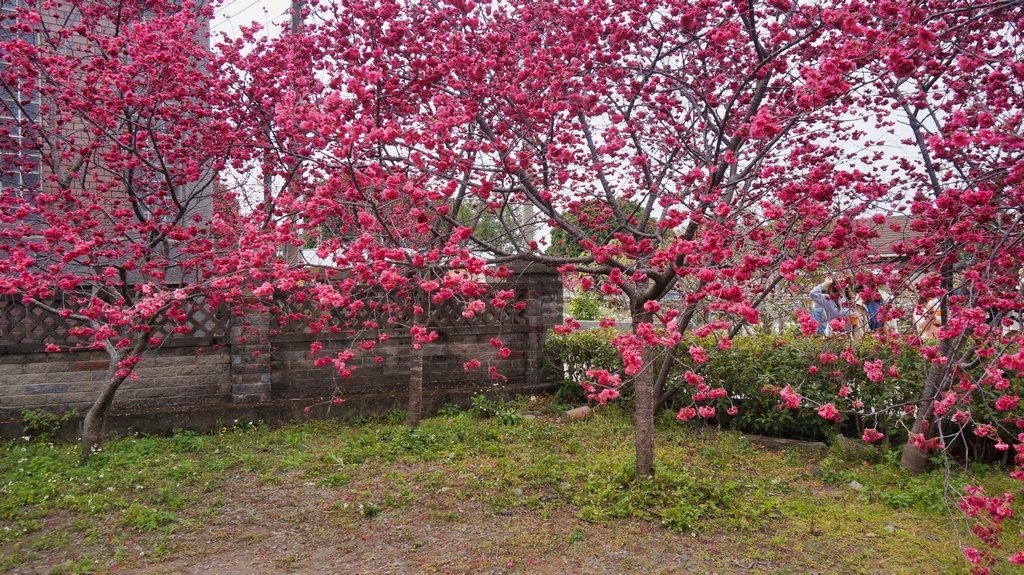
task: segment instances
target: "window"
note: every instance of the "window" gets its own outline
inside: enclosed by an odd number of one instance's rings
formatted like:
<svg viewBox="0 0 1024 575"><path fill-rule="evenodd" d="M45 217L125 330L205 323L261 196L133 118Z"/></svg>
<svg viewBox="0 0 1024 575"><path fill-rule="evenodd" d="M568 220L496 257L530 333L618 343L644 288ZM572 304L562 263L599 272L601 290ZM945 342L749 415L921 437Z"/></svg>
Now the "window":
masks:
<svg viewBox="0 0 1024 575"><path fill-rule="evenodd" d="M0 192L11 190L25 198L33 197L38 190L40 182L40 156L38 148L28 138L27 129L38 122L40 104L38 92L34 86L10 74L10 62L4 57L0 62ZM35 45L36 33L15 29L18 9L24 5L24 0L0 0L0 45L20 41Z"/></svg>

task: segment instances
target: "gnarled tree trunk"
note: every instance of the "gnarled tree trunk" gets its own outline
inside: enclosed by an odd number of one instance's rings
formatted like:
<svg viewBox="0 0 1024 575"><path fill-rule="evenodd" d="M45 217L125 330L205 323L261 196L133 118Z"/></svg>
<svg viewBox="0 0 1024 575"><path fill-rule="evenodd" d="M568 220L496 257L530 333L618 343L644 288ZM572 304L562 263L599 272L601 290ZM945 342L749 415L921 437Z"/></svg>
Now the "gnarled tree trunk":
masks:
<svg viewBox="0 0 1024 575"><path fill-rule="evenodd" d="M120 369L119 364L127 355L121 352L116 352L110 356L110 362L105 379L95 399L87 412L83 421L81 444L81 461L86 461L96 450L100 448L105 437L108 414L117 390L126 378L127 374L118 374Z"/></svg>
<svg viewBox="0 0 1024 575"><path fill-rule="evenodd" d="M949 362L945 365L933 363L928 370L925 383L918 404L914 423L911 429L911 437L923 432L927 438L932 437L936 430L936 426L931 425L935 398L948 387L946 380L949 369ZM917 447L909 441L902 452L901 461L901 466L911 474L920 474L926 470L929 457L928 451ZM949 357L953 347L951 340L939 340L938 348L941 356Z"/></svg>

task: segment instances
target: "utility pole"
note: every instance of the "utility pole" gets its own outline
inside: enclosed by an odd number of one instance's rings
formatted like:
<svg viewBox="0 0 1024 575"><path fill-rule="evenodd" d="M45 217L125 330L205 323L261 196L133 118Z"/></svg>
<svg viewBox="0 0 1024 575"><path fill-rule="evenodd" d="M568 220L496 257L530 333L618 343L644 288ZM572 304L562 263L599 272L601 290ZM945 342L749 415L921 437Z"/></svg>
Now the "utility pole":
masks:
<svg viewBox="0 0 1024 575"><path fill-rule="evenodd" d="M291 34L295 35L302 33L303 23L303 0L291 0L290 8L291 12L290 29ZM301 264L303 259L302 254L302 247L289 244L286 248L285 256L288 263L295 265ZM297 164L302 161L296 158L296 170L291 182L291 186L301 182L301 167ZM293 214L291 218L293 226L297 224L298 220L297 216Z"/></svg>
<svg viewBox="0 0 1024 575"><path fill-rule="evenodd" d="M291 24L290 31L294 34L301 32L303 25L303 18L302 14L303 4L303 0L291 0Z"/></svg>

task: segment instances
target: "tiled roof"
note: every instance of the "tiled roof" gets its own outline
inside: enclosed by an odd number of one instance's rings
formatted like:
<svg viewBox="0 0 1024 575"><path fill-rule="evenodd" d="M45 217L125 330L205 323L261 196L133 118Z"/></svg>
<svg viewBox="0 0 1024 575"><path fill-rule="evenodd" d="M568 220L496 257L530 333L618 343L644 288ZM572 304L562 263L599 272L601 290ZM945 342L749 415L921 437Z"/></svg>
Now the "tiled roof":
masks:
<svg viewBox="0 0 1024 575"><path fill-rule="evenodd" d="M908 225L910 218L906 216L899 215L895 216L888 216L885 223L879 225L869 218L858 220L858 223L864 223L879 236L870 240L872 251L880 257L894 257L905 254L905 251L898 253L895 246L920 236L919 232L911 231Z"/></svg>

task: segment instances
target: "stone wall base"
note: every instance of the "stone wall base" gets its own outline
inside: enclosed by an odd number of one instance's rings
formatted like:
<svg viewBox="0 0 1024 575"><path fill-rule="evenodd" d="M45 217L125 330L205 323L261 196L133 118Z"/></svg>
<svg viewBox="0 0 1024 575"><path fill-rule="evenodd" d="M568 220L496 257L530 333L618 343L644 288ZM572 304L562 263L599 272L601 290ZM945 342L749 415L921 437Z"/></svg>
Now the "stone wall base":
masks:
<svg viewBox="0 0 1024 575"><path fill-rule="evenodd" d="M167 434L180 430L203 432L214 432L248 422L274 426L301 421L381 416L392 410L405 408L406 397L401 392L354 396L339 406L329 406L326 402L316 403L310 399L294 399L242 404L234 403L219 403L178 407L129 410L111 413L107 428L110 437L138 434ZM505 384L482 391L461 391L424 392L424 413L430 416L449 403L468 407L471 397L482 393L492 398L511 399L519 395L533 395L553 392L555 388L549 384ZM57 439L72 441L79 439L82 418L78 416L67 421L57 435ZM19 419L0 420L0 437L16 438L24 436L24 427Z"/></svg>

